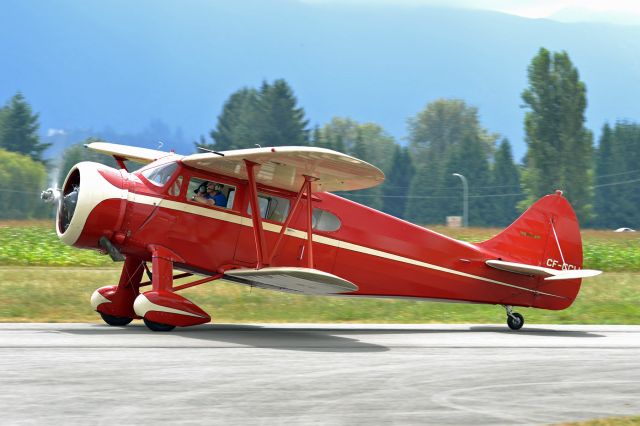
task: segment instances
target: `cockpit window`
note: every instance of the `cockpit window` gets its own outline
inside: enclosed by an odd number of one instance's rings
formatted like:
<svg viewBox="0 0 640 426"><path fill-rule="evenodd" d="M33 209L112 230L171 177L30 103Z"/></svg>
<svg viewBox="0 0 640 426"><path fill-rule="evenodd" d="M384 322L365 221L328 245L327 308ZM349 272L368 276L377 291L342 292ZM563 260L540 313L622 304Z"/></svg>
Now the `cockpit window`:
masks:
<svg viewBox="0 0 640 426"><path fill-rule="evenodd" d="M270 220L278 222L284 222L288 214L290 205L289 200L281 197L260 193L258 193L258 199L261 217ZM248 214L251 215L251 207L249 204L248 209Z"/></svg>
<svg viewBox="0 0 640 426"><path fill-rule="evenodd" d="M192 178L189 182L187 196L189 200L212 206L227 208L232 208L234 200L236 188L234 186L214 181L206 180L199 178Z"/></svg>
<svg viewBox="0 0 640 426"><path fill-rule="evenodd" d="M171 163L162 165L148 169L142 172L142 175L147 179L154 184L158 186L163 186L169 181L176 170L178 166L177 162L173 162Z"/></svg>
<svg viewBox="0 0 640 426"><path fill-rule="evenodd" d="M341 222L339 218L332 213L318 208L313 208L312 224L312 228L321 231L325 231L329 232L338 230L341 226Z"/></svg>

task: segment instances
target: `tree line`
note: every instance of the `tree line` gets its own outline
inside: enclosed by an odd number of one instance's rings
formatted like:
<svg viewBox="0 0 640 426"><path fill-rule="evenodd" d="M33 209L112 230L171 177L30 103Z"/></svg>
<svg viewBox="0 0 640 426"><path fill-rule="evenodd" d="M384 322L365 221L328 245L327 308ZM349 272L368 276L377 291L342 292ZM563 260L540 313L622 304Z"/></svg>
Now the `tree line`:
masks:
<svg viewBox="0 0 640 426"><path fill-rule="evenodd" d="M528 66L528 84L521 96L526 113L524 123L527 152L521 164L514 161L510 141L481 126L478 109L459 99L436 99L407 120L407 144L400 144L378 124L359 122L347 117L334 117L328 123L311 127L289 84L284 80L264 81L259 88L244 87L230 95L207 138L201 137L195 146L218 151L266 146L304 145L328 148L355 156L379 167L386 174L386 181L379 187L339 195L416 223L433 224L444 223L446 216L462 215L462 181L453 173L465 176L469 186L469 224L473 226L506 226L537 198L561 188L574 207L583 226L605 228L636 227L640 218L635 206L640 199L635 183L640 182L640 167L635 166L640 155L640 125L632 122L618 122L613 125L605 124L596 149L592 133L585 127L586 87L566 52L551 52L542 47ZM28 158L32 167L47 168L41 154L47 147L37 136L37 118L21 94L17 94L0 111L0 164L4 164L2 155L21 155ZM78 146L67 149L59 162L61 180L75 162L85 160L112 161ZM0 175L15 173L0 165ZM18 211L3 209L5 217L15 215ZM0 186L0 198L11 193Z"/></svg>

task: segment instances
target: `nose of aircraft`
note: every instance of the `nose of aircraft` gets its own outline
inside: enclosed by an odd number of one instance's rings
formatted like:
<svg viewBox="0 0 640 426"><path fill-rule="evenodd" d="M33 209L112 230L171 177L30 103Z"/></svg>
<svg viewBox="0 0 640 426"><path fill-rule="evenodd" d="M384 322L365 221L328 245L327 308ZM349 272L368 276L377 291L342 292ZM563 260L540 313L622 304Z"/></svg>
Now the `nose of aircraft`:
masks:
<svg viewBox="0 0 640 426"><path fill-rule="evenodd" d="M99 248L98 240L103 236L109 236L120 227L123 219L128 192L126 188L126 172L117 170L98 163L88 162L80 162L72 168L66 178L59 199L56 223L57 234L62 241L69 245L87 248Z"/></svg>

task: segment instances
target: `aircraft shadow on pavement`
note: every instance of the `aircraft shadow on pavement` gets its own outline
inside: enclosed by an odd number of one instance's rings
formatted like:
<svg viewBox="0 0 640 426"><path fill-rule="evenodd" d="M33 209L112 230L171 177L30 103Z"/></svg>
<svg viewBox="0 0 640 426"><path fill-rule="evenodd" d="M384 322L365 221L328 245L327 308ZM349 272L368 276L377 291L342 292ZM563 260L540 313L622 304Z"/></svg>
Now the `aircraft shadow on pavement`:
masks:
<svg viewBox="0 0 640 426"><path fill-rule="evenodd" d="M539 336L550 337L565 337L588 338L605 337L605 336L591 332L576 330L561 330L527 327L517 331L512 331L506 327L496 326L471 326L469 331L480 332L485 331L490 332L510 334L522 334Z"/></svg>
<svg viewBox="0 0 640 426"><path fill-rule="evenodd" d="M165 341L176 347L191 347L187 341L177 343L174 339L191 339L203 342L211 342L214 346L201 346L206 348L217 347L225 347L224 344L238 345L250 347L311 352L334 352L339 353L362 352L383 352L391 350L386 346L364 342L355 337L359 335L416 334L427 334L431 335L446 334L483 333L519 334L549 337L595 338L604 336L590 332L575 330L560 330L529 327L518 331L512 331L504 326L471 326L465 329L427 328L410 329L400 328L348 328L330 327L290 328L276 325L268 326L233 324L208 324L185 328L178 328L168 333L154 333L141 324L136 324L120 328L97 324L88 329L66 330L62 332L79 335L116 335L135 336L146 335L158 338L157 344L163 345Z"/></svg>
<svg viewBox="0 0 640 426"><path fill-rule="evenodd" d="M384 346L363 342L353 338L343 337L334 335L335 331L319 329L311 329L273 328L249 325L206 324L204 325L185 328L177 328L167 333L155 333L140 325L132 325L121 328L97 325L90 329L82 330L64 330L63 333L82 335L97 335L102 334L109 335L113 332L122 335L147 335L156 336L161 339L165 336L170 339L179 338L192 339L220 344L225 343L252 347L298 351L317 352L384 352L390 349ZM203 346L203 348L211 348L211 346ZM190 346L185 342L185 346Z"/></svg>

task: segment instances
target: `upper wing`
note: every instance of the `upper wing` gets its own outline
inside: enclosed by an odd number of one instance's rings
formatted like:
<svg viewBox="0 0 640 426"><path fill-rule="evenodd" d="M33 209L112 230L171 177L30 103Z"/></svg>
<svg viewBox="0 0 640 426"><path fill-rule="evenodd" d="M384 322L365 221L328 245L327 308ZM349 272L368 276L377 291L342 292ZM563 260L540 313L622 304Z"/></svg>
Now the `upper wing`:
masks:
<svg viewBox="0 0 640 426"><path fill-rule="evenodd" d="M164 157L175 154L168 152L143 148L124 145L102 142L94 142L84 145L86 147L101 153L118 157L122 159L135 161L140 163L147 164Z"/></svg>
<svg viewBox="0 0 640 426"><path fill-rule="evenodd" d="M304 175L311 176L319 179L312 183L312 191L344 191L362 189L378 185L384 181L384 173L373 165L353 157L328 149L313 147L275 147L224 151L219 154L213 153L194 154L183 158L182 163L195 168L241 179L247 179L247 174L244 159L261 165L256 176L257 183L282 189L299 191L304 181Z"/></svg>
<svg viewBox="0 0 640 426"><path fill-rule="evenodd" d="M515 273L527 275L542 276L548 281L555 280L573 279L590 277L598 275L603 271L585 269L559 270L537 266L519 263L496 260L488 260L484 263L493 268Z"/></svg>
<svg viewBox="0 0 640 426"><path fill-rule="evenodd" d="M331 294L352 292L358 290L357 286L350 282L337 276L315 269L295 267L266 267L258 270L254 269L236 269L227 271L223 279L237 283L245 284L267 289L306 294Z"/></svg>

